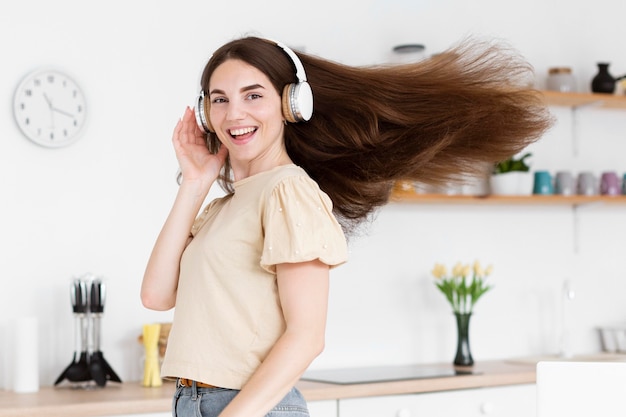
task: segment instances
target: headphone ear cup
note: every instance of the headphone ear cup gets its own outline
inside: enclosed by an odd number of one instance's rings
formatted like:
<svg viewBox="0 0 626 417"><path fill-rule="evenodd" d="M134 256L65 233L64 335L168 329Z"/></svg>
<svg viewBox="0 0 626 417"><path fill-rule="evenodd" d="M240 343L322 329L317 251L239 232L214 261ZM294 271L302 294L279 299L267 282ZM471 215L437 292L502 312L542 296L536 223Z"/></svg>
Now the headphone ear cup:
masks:
<svg viewBox="0 0 626 417"><path fill-rule="evenodd" d="M213 133L216 131L215 130L211 124L209 116L210 112L210 101L208 97L204 97L203 102L203 108L206 125L207 128L209 132Z"/></svg>
<svg viewBox="0 0 626 417"><path fill-rule="evenodd" d="M295 123L310 120L313 112L313 97L311 88L307 81L289 84L283 89L282 104L283 115L288 122Z"/></svg>
<svg viewBox="0 0 626 417"><path fill-rule="evenodd" d="M292 90L295 84L288 84L283 88L282 103L282 112L284 117L288 122L293 123L297 123L298 121L295 116L292 107Z"/></svg>
<svg viewBox="0 0 626 417"><path fill-rule="evenodd" d="M196 104L195 111L196 122L199 128L205 133L214 132L214 130L210 122L209 116L210 106L210 102L205 96L203 92L199 96Z"/></svg>

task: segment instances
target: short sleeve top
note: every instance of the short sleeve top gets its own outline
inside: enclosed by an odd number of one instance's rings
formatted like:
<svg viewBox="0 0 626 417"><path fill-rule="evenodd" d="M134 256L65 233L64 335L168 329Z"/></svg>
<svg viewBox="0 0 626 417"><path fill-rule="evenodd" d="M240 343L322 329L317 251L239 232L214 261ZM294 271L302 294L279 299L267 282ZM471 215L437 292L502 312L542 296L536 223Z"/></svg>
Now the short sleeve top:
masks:
<svg viewBox="0 0 626 417"><path fill-rule="evenodd" d="M234 183L235 193L212 201L197 218L190 232L194 237L182 255L174 320L162 369L162 376L189 378L225 388L240 389L260 364L285 328L278 296L275 271L277 264L303 262L318 259L333 268L347 261L347 246L344 234L332 211L332 201L301 168L294 165L284 165Z"/></svg>

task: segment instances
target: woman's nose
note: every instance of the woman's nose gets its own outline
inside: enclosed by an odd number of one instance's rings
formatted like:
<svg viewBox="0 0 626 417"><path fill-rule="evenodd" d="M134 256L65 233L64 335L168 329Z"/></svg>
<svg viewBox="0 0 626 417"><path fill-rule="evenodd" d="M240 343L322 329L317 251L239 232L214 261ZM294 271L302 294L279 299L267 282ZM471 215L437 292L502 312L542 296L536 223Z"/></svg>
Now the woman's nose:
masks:
<svg viewBox="0 0 626 417"><path fill-rule="evenodd" d="M242 104L235 101L230 101L228 105L228 107L226 116L228 120L238 120L242 119L245 115L245 113L243 109Z"/></svg>

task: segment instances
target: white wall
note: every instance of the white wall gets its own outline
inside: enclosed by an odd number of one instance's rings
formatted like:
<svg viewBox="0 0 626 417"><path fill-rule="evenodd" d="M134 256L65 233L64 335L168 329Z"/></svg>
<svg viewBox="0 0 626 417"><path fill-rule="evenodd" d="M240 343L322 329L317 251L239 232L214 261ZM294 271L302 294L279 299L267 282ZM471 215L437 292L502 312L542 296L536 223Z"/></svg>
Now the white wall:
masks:
<svg viewBox="0 0 626 417"><path fill-rule="evenodd" d="M192 105L200 72L209 54L223 42L246 32L258 33L345 63L357 65L387 62L393 45L409 42L425 43L428 53L438 52L468 35L494 36L513 44L536 66L538 86L543 86L548 66L572 65L582 91L587 91L597 61L610 60L613 75L626 73L626 55L621 54L626 4L619 0L577 1L561 6L554 1L503 2L499 1L322 0L314 2L271 1L211 2L198 0L85 2L76 0L16 0L0 5L1 62L0 71L0 338L0 387L8 385L8 326L15 318L31 314L40 318L40 383L51 384L71 358L74 334L67 287L71 278L89 271L107 277L108 291L103 340L105 355L124 380L139 379L141 349L137 341L142 323L171 320L171 314L146 311L140 304L138 295L144 264L176 191L174 180L176 164L169 142L171 130L186 105ZM626 225L623 207L584 207L575 212L569 207L532 206L508 207L391 205L383 210L367 235L353 242L351 263L336 270L333 278L327 349L313 366L320 367L452 360L455 342L452 316L441 295L436 293L427 276L434 262L481 261L494 264L496 288L480 302L471 327L475 360L558 351L559 293L564 278L572 278L578 295L571 307L578 324L574 336L575 351L598 350L594 326L622 321L626 312L622 298L626 285L621 258ZM15 87L29 70L47 65L67 70L84 87L90 114L81 141L67 148L52 150L37 147L22 137L12 118L11 103ZM534 169L624 169L626 118L624 112L583 110L578 118L580 151L577 157L572 150L571 112L556 108L560 123L535 149Z"/></svg>

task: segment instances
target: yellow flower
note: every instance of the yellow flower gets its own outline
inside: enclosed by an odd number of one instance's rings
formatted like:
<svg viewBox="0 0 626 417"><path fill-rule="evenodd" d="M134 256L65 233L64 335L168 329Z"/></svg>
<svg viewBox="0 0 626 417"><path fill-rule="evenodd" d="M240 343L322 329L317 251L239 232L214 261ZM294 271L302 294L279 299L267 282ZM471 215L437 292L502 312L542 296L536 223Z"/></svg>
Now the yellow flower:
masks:
<svg viewBox="0 0 626 417"><path fill-rule="evenodd" d="M458 262L454 267L452 271L452 275L456 277L463 277L464 267L461 262Z"/></svg>
<svg viewBox="0 0 626 417"><path fill-rule="evenodd" d="M473 266L473 270L475 275L481 277L479 276L483 276L485 273L479 261L477 260L476 260Z"/></svg>
<svg viewBox="0 0 626 417"><path fill-rule="evenodd" d="M442 264L440 264L436 263L431 273L435 278L440 279L441 279L447 275L447 272L446 267Z"/></svg>
<svg viewBox="0 0 626 417"><path fill-rule="evenodd" d="M493 268L491 264L484 270L478 260L472 264L464 264L457 262L452 270L452 275L447 275L446 267L442 264L436 263L431 272L436 279L435 285L445 296L448 301L451 305L455 313L471 313L475 303L486 293L493 287L486 281L486 277L492 273Z"/></svg>
<svg viewBox="0 0 626 417"><path fill-rule="evenodd" d="M462 276L465 277L469 277L471 274L471 267L468 263L468 265L465 265L462 269Z"/></svg>

